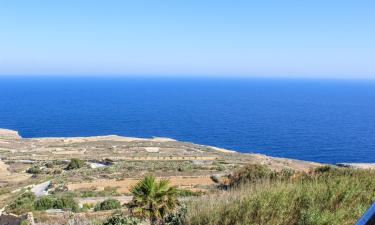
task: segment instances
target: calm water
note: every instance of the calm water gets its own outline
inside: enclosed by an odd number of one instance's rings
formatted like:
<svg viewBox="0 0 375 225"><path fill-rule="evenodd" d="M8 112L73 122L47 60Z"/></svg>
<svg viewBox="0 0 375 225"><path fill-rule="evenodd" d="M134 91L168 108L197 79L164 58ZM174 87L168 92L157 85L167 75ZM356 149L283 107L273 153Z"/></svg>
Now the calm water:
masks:
<svg viewBox="0 0 375 225"><path fill-rule="evenodd" d="M0 127L18 130L23 137L64 136L85 136L115 134L142 137L161 136L247 152L256 152L270 155L323 162L375 162L375 82L353 81L283 80L239 79L235 80L223 79L164 79L98 78L0 78Z"/></svg>

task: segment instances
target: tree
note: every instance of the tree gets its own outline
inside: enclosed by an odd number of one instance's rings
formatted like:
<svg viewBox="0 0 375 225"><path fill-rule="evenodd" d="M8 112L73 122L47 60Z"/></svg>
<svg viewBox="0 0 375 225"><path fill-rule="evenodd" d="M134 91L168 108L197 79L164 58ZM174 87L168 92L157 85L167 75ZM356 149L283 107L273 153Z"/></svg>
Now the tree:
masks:
<svg viewBox="0 0 375 225"><path fill-rule="evenodd" d="M130 190L133 195L133 199L127 205L130 210L132 214L146 218L150 220L151 224L160 224L165 215L174 210L179 204L177 197L178 191L175 187L171 187L169 184L169 180L165 179L158 181L157 182L155 176L150 175L145 177L141 180Z"/></svg>

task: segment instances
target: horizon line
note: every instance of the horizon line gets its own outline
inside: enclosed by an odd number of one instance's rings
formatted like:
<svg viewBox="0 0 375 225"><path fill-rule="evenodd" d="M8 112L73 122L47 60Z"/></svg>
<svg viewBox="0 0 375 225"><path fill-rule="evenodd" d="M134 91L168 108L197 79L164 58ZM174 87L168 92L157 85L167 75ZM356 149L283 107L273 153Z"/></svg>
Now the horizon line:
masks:
<svg viewBox="0 0 375 225"><path fill-rule="evenodd" d="M249 75L233 74L180 74L142 74L104 74L106 73L96 74L94 73L90 74L86 73L76 74L67 73L69 74L0 74L0 78L157 78L180 79L185 79L189 78L194 79L234 79L282 79L305 80L332 80L365 81L375 81L375 77L372 76L368 77L339 76L306 76L284 75L257 75L253 74Z"/></svg>

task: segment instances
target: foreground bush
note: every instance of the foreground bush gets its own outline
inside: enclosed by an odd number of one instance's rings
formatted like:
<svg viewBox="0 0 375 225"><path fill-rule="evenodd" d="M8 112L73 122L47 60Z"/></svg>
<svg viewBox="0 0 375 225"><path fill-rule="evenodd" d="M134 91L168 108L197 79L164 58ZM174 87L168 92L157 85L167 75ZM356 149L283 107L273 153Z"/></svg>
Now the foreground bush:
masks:
<svg viewBox="0 0 375 225"><path fill-rule="evenodd" d="M233 224L242 225L248 224L271 225L352 225L360 217L375 198L375 171L357 171L348 169L326 168L317 169L314 174L305 174L292 180L272 179L257 181L257 177L261 177L268 176L266 172L262 169L257 168L258 175L254 176L246 173L243 174L254 183L247 183L231 190L227 194L223 195L207 196L191 202L188 205L186 220L185 224L196 225L200 224L223 225L229 225Z"/></svg>
<svg viewBox="0 0 375 225"><path fill-rule="evenodd" d="M137 225L141 224L141 223L140 219L136 218L137 217L130 216L120 213L116 213L107 219L103 224L104 225Z"/></svg>
<svg viewBox="0 0 375 225"><path fill-rule="evenodd" d="M20 214L32 211L33 207L33 204L36 197L32 192L26 192L22 194L10 204L6 207L6 211L11 212L16 214Z"/></svg>
<svg viewBox="0 0 375 225"><path fill-rule="evenodd" d="M95 211L106 210L118 209L121 208L121 204L118 200L114 199L106 199L108 200L104 200L104 201L97 204L94 209Z"/></svg>
<svg viewBox="0 0 375 225"><path fill-rule="evenodd" d="M163 220L164 224L167 225L184 225L185 223L185 219L187 210L185 205L183 205L168 214Z"/></svg>

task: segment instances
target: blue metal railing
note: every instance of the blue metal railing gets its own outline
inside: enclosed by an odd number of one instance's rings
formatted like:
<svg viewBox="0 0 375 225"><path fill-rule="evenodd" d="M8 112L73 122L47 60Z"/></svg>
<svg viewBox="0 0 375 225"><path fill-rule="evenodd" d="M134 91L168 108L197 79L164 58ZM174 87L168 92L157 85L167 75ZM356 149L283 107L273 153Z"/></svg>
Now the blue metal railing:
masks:
<svg viewBox="0 0 375 225"><path fill-rule="evenodd" d="M375 225L375 201L366 211L360 219L359 219L355 225Z"/></svg>

